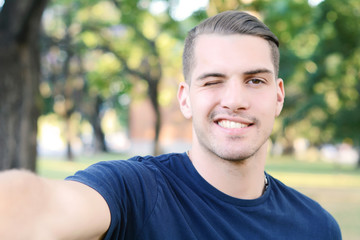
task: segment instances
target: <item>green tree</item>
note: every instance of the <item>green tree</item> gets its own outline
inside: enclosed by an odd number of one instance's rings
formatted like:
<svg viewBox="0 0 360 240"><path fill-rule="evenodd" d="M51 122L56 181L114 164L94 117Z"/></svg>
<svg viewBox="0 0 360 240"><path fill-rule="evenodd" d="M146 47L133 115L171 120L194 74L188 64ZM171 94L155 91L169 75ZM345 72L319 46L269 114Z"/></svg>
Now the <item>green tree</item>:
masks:
<svg viewBox="0 0 360 240"><path fill-rule="evenodd" d="M156 119L154 141L154 153L158 154L160 150L158 142L161 124L161 114L159 102L159 84L162 79L169 76L164 75L164 69L169 69L174 63L169 53L176 53L178 57L181 50L178 38L183 38L185 31L180 24L171 18L171 5L165 1L166 9L161 13L151 13L153 1L132 1L128 0L118 1L79 1L75 2L63 0L54 2L48 9L49 18L44 21L46 33L50 42L44 63L47 67L46 76L48 86L51 90L48 103L55 104L56 89L64 89L58 94L65 105L65 111L80 111L84 116L89 115L87 109L91 108L89 103L93 103L93 109L99 109L99 105L108 106L123 110L121 116L127 116L126 112L127 107L121 99L127 99L132 84L136 82L144 82L147 87L147 94L152 103ZM78 79L80 75L86 86L82 91L82 98L87 100L79 105L79 101L74 101L74 93L65 95L66 84L72 85L70 79ZM65 69L74 69L74 67L66 68L64 64L81 61L81 67L75 67L82 70L82 74L71 77L71 73ZM47 60L54 58L61 61L57 60L53 63ZM76 57L79 61L70 61ZM94 122L90 116L90 122ZM99 104L99 100L104 101Z"/></svg>
<svg viewBox="0 0 360 240"><path fill-rule="evenodd" d="M65 122L65 128L64 128L67 145L66 155L69 160L73 159L72 146L72 140L73 130L70 126L72 116L76 113L81 113L84 119L87 119L91 123L95 137L95 151L107 151L107 147L105 143L105 137L101 127L101 116L100 111L103 101L103 97L97 92L89 93L86 71L84 68L84 52L87 52L85 47L76 35L81 31L81 26L77 19L77 15L82 6L79 2L75 3L66 1L58 1L48 6L44 19L44 25L45 33L43 39L43 68L44 80L40 89L43 89L42 94L48 104L44 112L45 113L53 111L63 118Z"/></svg>
<svg viewBox="0 0 360 240"><path fill-rule="evenodd" d="M296 136L307 137L313 145L320 145L326 143L337 143L349 139L356 144L360 144L359 134L360 129L359 92L360 94L359 75L360 69L359 65L360 39L360 33L357 28L356 24L360 19L360 3L356 1L342 1L326 0L316 6L310 6L307 1L296 1L292 2L279 0L272 2L274 7L265 8L264 15L266 20L280 38L281 44L281 65L280 74L285 78L287 94L283 121L286 137L293 140Z"/></svg>
<svg viewBox="0 0 360 240"><path fill-rule="evenodd" d="M310 60L316 65L314 71L309 73L309 79L305 87L307 93L313 97L320 99L322 111L315 115L311 116L312 112L309 113L309 117L312 117L321 130L320 139L321 142L340 142L350 140L357 145L360 145L360 80L360 32L357 24L360 20L360 2L352 0L342 1L327 0L319 5L317 11L317 15L314 19L315 30L318 34L319 39L319 43ZM311 110L318 112L318 106L313 106Z"/></svg>
<svg viewBox="0 0 360 240"><path fill-rule="evenodd" d="M160 154L159 138L161 123L161 114L159 102L159 84L163 76L163 69L166 62L163 60L170 49L163 49L172 45L165 42L171 42L174 36L183 36L184 32L179 26L177 22L173 20L168 11L161 14L153 14L148 10L151 5L152 1L135 1L127 0L119 1L113 0L112 2L117 8L119 12L119 21L116 27L123 33L117 34L100 34L102 43L100 48L106 51L112 52L120 63L122 72L135 81L142 81L146 82L147 88L147 92L152 104L156 119L155 125L154 148L154 154Z"/></svg>
<svg viewBox="0 0 360 240"><path fill-rule="evenodd" d="M47 3L47 0L41 0L37 1L33 0L26 1L18 0L6 0L0 11L0 111L0 169L19 168L26 168L35 171L36 167L36 151L37 119L39 115L39 108L41 103L38 92L38 86L40 78L39 37L41 16Z"/></svg>

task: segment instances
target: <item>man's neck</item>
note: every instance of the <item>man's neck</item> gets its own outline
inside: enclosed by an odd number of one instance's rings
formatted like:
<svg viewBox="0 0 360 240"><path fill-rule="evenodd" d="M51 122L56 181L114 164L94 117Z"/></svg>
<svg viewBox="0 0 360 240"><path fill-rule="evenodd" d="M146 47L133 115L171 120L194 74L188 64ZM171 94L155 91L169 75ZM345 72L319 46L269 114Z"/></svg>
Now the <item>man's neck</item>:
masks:
<svg viewBox="0 0 360 240"><path fill-rule="evenodd" d="M230 196L241 199L255 199L259 197L263 194L265 186L264 175L264 171L266 156L266 146L263 146L264 149L260 149L255 155L250 158L240 161L233 161L225 160L203 151L198 151L193 149L189 151L188 155L194 166L201 176L210 184L222 192Z"/></svg>

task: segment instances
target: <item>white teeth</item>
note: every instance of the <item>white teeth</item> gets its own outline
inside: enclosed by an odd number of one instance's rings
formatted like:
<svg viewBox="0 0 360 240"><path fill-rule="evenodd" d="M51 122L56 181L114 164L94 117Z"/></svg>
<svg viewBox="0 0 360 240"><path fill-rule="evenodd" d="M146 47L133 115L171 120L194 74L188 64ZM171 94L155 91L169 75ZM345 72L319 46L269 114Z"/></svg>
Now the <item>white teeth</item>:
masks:
<svg viewBox="0 0 360 240"><path fill-rule="evenodd" d="M221 120L223 121L219 121L218 123L221 127L231 129L240 128L244 128L248 126L248 125L236 122L225 120Z"/></svg>

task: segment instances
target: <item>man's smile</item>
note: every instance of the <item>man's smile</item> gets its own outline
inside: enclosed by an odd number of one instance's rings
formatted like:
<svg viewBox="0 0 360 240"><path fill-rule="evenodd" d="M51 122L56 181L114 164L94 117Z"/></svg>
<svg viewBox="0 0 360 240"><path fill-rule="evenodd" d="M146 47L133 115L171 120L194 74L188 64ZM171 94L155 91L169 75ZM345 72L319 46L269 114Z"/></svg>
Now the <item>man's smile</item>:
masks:
<svg viewBox="0 0 360 240"><path fill-rule="evenodd" d="M217 124L222 127L224 128L231 129L236 129L245 128L249 126L251 124L246 124L232 121L226 120L219 120L221 121L217 121Z"/></svg>

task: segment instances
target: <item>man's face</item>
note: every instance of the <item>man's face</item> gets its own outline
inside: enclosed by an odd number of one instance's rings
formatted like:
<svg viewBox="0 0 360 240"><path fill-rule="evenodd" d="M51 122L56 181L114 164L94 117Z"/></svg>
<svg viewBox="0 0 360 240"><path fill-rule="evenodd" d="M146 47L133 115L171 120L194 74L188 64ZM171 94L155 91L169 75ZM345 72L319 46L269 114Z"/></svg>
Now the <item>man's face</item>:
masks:
<svg viewBox="0 0 360 240"><path fill-rule="evenodd" d="M180 86L178 95L181 109L185 117L193 119L193 148L206 154L213 154L225 160L244 160L254 155L261 149L266 147L266 142L271 133L275 117L279 115L283 106L284 94L283 81L275 78L269 43L265 40L259 37L238 34L221 36L216 34L205 34L198 37L194 51L195 57L195 65L192 72L190 86L183 82Z"/></svg>

